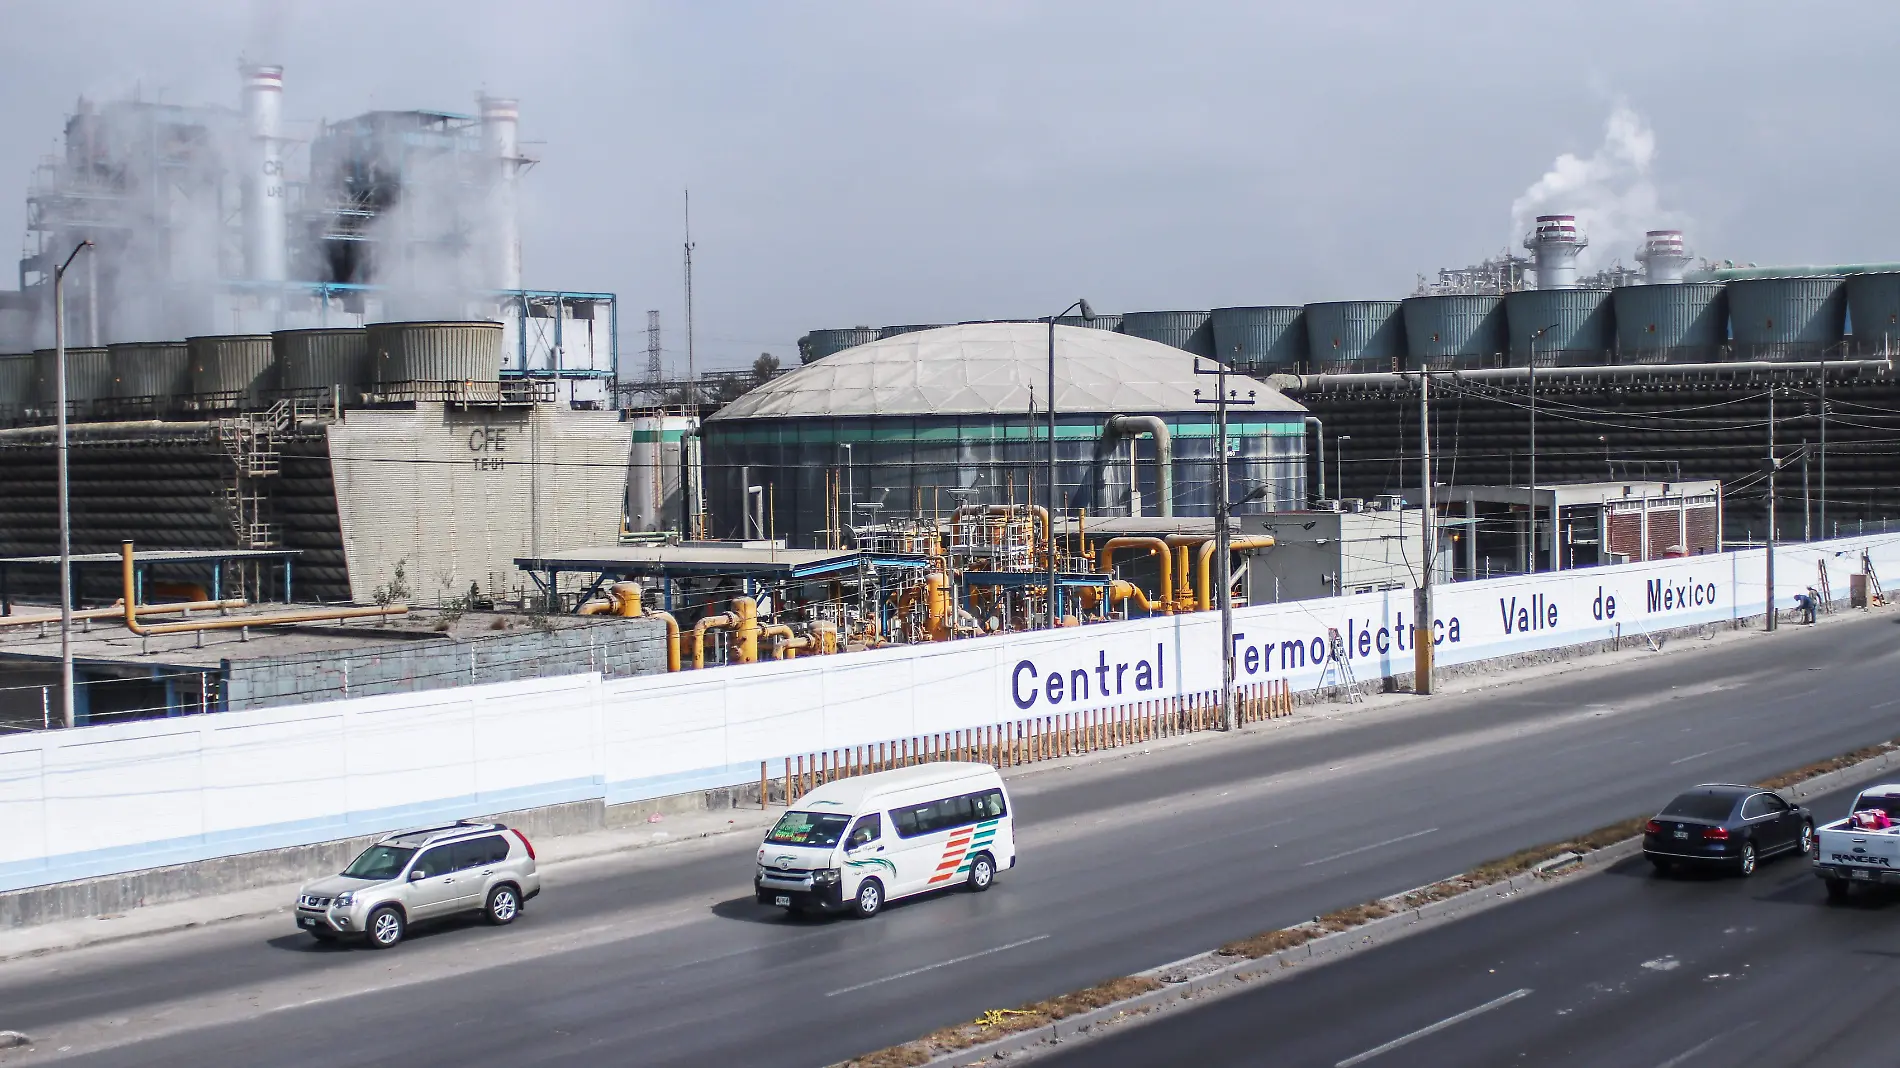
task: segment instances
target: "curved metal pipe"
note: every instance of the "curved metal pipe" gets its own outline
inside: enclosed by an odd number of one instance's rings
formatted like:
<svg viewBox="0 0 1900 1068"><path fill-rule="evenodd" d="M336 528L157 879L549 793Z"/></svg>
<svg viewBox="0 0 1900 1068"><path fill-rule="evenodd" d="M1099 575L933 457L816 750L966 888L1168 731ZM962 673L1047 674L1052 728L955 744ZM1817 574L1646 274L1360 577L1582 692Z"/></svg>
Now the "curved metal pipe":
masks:
<svg viewBox="0 0 1900 1068"><path fill-rule="evenodd" d="M143 614L167 614L203 610L238 608L247 607L249 602L242 598L218 600L201 600L142 605L139 610ZM0 627L49 623L58 623L61 617L57 612L35 615L14 614L0 617ZM120 618L123 613L123 600L108 607L74 611L71 618L77 620Z"/></svg>
<svg viewBox="0 0 1900 1068"><path fill-rule="evenodd" d="M1116 415L1108 418L1108 429L1114 433L1134 438L1146 433L1155 438L1157 454L1157 493L1160 498L1160 517L1174 516L1173 477L1171 435L1166 423L1156 415Z"/></svg>
<svg viewBox="0 0 1900 1068"><path fill-rule="evenodd" d="M407 604L383 607L319 610L248 617L226 618L201 622L184 622L151 626L143 626L138 619L140 608L135 602L135 587L134 542L128 540L121 543L124 621L129 630L141 636L150 636L199 631L264 626L405 614L409 611Z"/></svg>
<svg viewBox="0 0 1900 1068"><path fill-rule="evenodd" d="M678 622L670 612L655 610L647 614L664 622L667 630L667 672L677 672L681 670L681 632Z"/></svg>
<svg viewBox="0 0 1900 1068"><path fill-rule="evenodd" d="M772 658L776 660L793 658L797 649L809 647L811 639L797 637L789 625L781 623L774 623L763 626L759 632L759 639L763 642L771 642ZM771 639L780 639L774 643Z"/></svg>
<svg viewBox="0 0 1900 1068"><path fill-rule="evenodd" d="M738 623L738 616L732 611L704 616L696 623L692 633L692 661L694 670L700 670L705 667L704 654L704 644L706 631L714 629L735 628Z"/></svg>
<svg viewBox="0 0 1900 1068"><path fill-rule="evenodd" d="M1212 538L1201 547L1197 567L1196 608L1204 612L1212 609L1211 561L1218 545ZM1276 543L1273 537L1265 535L1230 538L1229 552L1247 551L1273 547Z"/></svg>
<svg viewBox="0 0 1900 1068"><path fill-rule="evenodd" d="M1121 548L1147 548L1156 556L1159 568L1161 593L1158 602L1151 607L1170 614L1175 610L1172 596L1173 582L1172 565L1173 555L1169 546L1162 538L1143 536L1124 536L1111 538L1100 547L1101 571L1112 574L1115 551Z"/></svg>

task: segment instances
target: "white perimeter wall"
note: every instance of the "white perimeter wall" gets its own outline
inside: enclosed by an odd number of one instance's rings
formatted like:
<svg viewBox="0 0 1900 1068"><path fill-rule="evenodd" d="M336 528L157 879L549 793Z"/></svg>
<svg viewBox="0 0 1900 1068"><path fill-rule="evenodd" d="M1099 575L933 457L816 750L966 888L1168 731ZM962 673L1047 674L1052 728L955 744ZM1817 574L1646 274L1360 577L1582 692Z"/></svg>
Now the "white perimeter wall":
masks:
<svg viewBox="0 0 1900 1068"><path fill-rule="evenodd" d="M564 802L602 800L610 804L757 781L762 760L778 774L785 756L1207 691L1218 686L1218 615L1198 614L610 681L584 675L0 737L0 891L370 833L426 822ZM1696 558L1460 583L1436 589L1437 662L1442 665L1758 614L1765 608L1764 552L1754 550ZM1411 670L1416 627L1409 590L1249 607L1235 611L1239 681L1287 680L1296 692L1319 684L1327 628L1340 630L1360 681ZM1777 604L1786 609L1826 561L1837 600L1869 550L1877 573L1900 580L1900 535L1846 539L1781 549L1777 554Z"/></svg>

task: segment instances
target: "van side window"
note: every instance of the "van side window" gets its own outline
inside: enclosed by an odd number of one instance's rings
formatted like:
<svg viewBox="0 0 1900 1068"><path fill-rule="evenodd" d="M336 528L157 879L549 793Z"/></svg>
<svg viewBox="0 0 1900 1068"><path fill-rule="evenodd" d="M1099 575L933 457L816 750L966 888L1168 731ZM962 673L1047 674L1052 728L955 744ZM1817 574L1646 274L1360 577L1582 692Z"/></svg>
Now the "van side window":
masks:
<svg viewBox="0 0 1900 1068"><path fill-rule="evenodd" d="M846 844L846 849L853 849L871 843L879 838L881 831L881 822L879 814L873 813L860 818L849 833Z"/></svg>
<svg viewBox="0 0 1900 1068"><path fill-rule="evenodd" d="M1001 817L1006 811L1001 790L994 789L956 796L891 811L899 837L909 838Z"/></svg>

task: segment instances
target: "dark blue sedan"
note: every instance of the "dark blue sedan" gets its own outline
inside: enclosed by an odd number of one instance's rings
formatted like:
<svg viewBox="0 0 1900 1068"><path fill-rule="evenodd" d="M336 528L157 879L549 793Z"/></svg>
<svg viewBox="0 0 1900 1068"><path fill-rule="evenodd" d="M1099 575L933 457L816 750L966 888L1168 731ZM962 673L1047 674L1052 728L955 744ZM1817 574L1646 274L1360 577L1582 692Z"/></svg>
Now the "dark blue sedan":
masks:
<svg viewBox="0 0 1900 1068"><path fill-rule="evenodd" d="M1680 866L1718 866L1745 877L1752 874L1760 861L1782 854L1809 855L1813 850L1814 830L1811 815L1804 807L1792 804L1770 789L1736 784L1702 784L1680 794L1645 824L1643 850L1658 871L1667 873Z"/></svg>

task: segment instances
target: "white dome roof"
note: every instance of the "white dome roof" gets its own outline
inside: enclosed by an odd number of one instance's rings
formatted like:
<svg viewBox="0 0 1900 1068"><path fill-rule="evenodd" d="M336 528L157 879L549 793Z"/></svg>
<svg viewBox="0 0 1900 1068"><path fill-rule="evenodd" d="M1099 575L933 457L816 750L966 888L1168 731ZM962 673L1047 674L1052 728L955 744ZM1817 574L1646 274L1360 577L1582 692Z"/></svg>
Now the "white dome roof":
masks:
<svg viewBox="0 0 1900 1068"><path fill-rule="evenodd" d="M905 333L837 352L766 383L718 411L709 419L955 415L1012 413L1045 412L1048 371L1048 327L1041 323L976 323ZM1216 378L1194 375L1195 356L1167 345L1110 331L1058 325L1055 329L1056 412L1107 414L1111 413L1211 412L1211 406L1196 404L1195 390L1212 399ZM1254 392L1254 404L1240 411L1304 412L1305 408L1264 384L1237 374L1229 388Z"/></svg>

